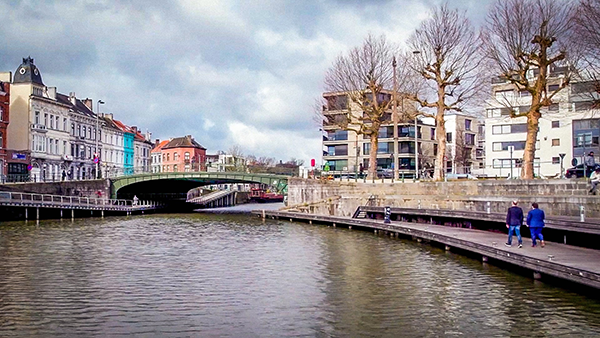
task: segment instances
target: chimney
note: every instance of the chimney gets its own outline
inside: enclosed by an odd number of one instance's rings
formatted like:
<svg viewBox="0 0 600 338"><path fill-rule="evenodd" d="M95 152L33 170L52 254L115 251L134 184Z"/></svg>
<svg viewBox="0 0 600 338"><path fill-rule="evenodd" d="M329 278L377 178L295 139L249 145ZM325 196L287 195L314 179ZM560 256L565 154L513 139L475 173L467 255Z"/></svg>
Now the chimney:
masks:
<svg viewBox="0 0 600 338"><path fill-rule="evenodd" d="M137 126L132 126L131 128L135 134L136 133L138 132Z"/></svg>
<svg viewBox="0 0 600 338"><path fill-rule="evenodd" d="M70 92L69 94L69 98L70 102L74 105L76 104L76 99L75 92Z"/></svg>
<svg viewBox="0 0 600 338"><path fill-rule="evenodd" d="M111 113L104 113L103 115L104 117L109 119L112 120L113 120L113 114Z"/></svg>
<svg viewBox="0 0 600 338"><path fill-rule="evenodd" d="M160 144L160 139L155 139L155 146L158 146L159 142Z"/></svg>
<svg viewBox="0 0 600 338"><path fill-rule="evenodd" d="M50 99L56 100L57 88L58 87L47 87L47 92Z"/></svg>
<svg viewBox="0 0 600 338"><path fill-rule="evenodd" d="M88 109L93 111L93 100L88 98L87 98L83 100L83 102Z"/></svg>

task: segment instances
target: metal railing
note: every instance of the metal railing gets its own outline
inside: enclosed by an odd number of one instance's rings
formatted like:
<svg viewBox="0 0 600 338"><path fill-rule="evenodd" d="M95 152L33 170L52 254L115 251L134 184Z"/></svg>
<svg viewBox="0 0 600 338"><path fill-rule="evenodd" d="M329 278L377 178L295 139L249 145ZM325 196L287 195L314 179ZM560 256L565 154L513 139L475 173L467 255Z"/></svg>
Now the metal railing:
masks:
<svg viewBox="0 0 600 338"><path fill-rule="evenodd" d="M75 207L98 208L124 207L129 208L151 208L159 206L155 201L142 201L122 199L111 199L73 196L55 195L14 192L0 192L0 204L6 205L29 206L56 207L61 207L68 208Z"/></svg>

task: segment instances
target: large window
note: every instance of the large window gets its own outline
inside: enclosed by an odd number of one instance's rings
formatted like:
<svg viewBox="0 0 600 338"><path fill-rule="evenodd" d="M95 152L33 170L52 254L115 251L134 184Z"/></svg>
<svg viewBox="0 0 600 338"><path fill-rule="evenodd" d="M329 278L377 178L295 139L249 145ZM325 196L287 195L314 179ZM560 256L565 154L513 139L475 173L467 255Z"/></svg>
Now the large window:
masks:
<svg viewBox="0 0 600 338"><path fill-rule="evenodd" d="M452 143L453 141L453 136L452 132L448 132L447 134L446 132L446 140L448 143Z"/></svg>
<svg viewBox="0 0 600 338"><path fill-rule="evenodd" d="M525 123L521 124L514 124L500 125L496 125L492 126L492 134L503 134L522 133L526 133L527 131L527 125L528 124Z"/></svg>
<svg viewBox="0 0 600 338"><path fill-rule="evenodd" d="M508 141L506 142L494 142L492 145L492 150L495 151L505 151L509 150L508 146L513 146L515 151L520 150L524 150L526 141Z"/></svg>
<svg viewBox="0 0 600 338"><path fill-rule="evenodd" d="M410 137L414 138L415 136L415 130L414 126L401 126L403 127L399 127L399 137Z"/></svg>
<svg viewBox="0 0 600 338"><path fill-rule="evenodd" d="M344 130L338 130L334 131L329 131L328 134L328 140L332 141L337 140L347 140L348 138L348 131Z"/></svg>
<svg viewBox="0 0 600 338"><path fill-rule="evenodd" d="M511 159L509 158L506 158L502 159L493 159L493 168L497 169L506 168L511 168L511 160L512 162L512 168L521 168L523 163L523 160L519 158L515 158ZM536 168L540 166L540 159L535 157L534 162L534 167L537 167Z"/></svg>
<svg viewBox="0 0 600 338"><path fill-rule="evenodd" d="M465 129L466 131L470 131L472 126L472 120L468 119L465 119Z"/></svg>
<svg viewBox="0 0 600 338"><path fill-rule="evenodd" d="M471 146L475 144L475 134L465 133L465 145L471 145Z"/></svg>
<svg viewBox="0 0 600 338"><path fill-rule="evenodd" d="M331 156L344 156L348 155L348 145L343 144L345 145L336 145L328 146L328 155ZM188 161L189 159L189 152L188 154Z"/></svg>
<svg viewBox="0 0 600 338"><path fill-rule="evenodd" d="M327 161L327 163L329 166L330 171L339 171L348 170L348 161L346 160L329 160L331 161Z"/></svg>

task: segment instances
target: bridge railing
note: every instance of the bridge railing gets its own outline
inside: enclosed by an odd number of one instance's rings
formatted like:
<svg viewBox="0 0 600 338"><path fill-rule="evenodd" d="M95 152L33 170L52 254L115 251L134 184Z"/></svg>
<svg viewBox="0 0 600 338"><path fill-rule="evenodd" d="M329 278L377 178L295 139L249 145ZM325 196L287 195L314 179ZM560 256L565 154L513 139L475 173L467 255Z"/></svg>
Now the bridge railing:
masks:
<svg viewBox="0 0 600 338"><path fill-rule="evenodd" d="M133 207L146 207L157 206L153 201L142 201L122 199L112 199L74 196L55 195L31 193L11 192L0 192L0 203L6 204L31 205L54 206L64 206L64 208L81 206L88 207L105 207L110 206Z"/></svg>

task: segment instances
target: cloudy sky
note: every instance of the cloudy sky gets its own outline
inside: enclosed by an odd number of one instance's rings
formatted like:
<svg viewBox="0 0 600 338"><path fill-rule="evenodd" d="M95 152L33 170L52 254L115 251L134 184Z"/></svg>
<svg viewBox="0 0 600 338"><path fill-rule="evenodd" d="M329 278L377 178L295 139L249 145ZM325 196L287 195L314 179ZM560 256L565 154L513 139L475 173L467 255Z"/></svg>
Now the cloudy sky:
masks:
<svg viewBox="0 0 600 338"><path fill-rule="evenodd" d="M360 44L369 33L376 35L385 34L388 40L401 44L428 14L428 10L441 2L436 0L150 0L0 0L0 71L15 71L24 57L31 56L40 70L45 84L57 87L60 93L76 92L77 97L106 101L100 111L113 113L116 119L151 132L153 138L166 139L190 134L212 154L238 146L244 154L271 157L279 160L302 159L307 166L312 158L320 159L321 141L319 127L313 120L313 105L322 93L324 74L337 56ZM476 24L482 23L492 0L454 0L450 6L466 11Z"/></svg>

